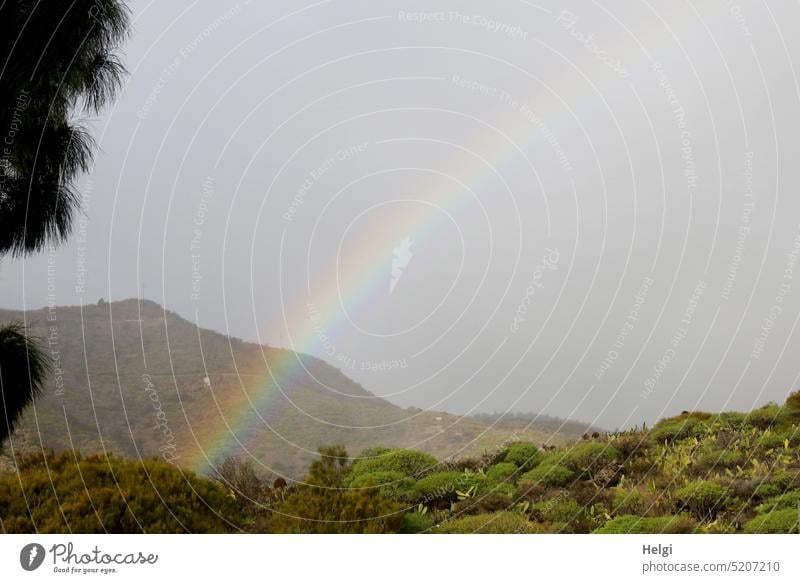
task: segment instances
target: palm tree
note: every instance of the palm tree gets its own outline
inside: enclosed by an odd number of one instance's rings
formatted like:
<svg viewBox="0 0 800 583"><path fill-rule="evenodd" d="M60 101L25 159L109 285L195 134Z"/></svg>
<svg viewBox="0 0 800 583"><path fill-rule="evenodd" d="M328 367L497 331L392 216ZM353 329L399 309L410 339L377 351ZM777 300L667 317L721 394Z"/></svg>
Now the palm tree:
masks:
<svg viewBox="0 0 800 583"><path fill-rule="evenodd" d="M46 245L62 242L69 234L79 200L73 184L78 174L89 169L94 144L86 130L76 118L80 114L97 113L120 89L124 69L113 52L127 35L129 20L127 7L119 0L0 0L0 131L4 131L0 161L0 256L9 252L16 256L40 250Z"/></svg>
<svg viewBox="0 0 800 583"><path fill-rule="evenodd" d="M11 433L22 412L42 390L42 385L50 370L50 361L37 343L33 342L25 335L23 325L14 323L0 328L0 446Z"/></svg>
<svg viewBox="0 0 800 583"><path fill-rule="evenodd" d="M122 0L0 0L0 255L22 256L65 241L70 233L74 215L79 209L79 197L73 184L79 174L89 170L95 145L78 116L98 113L121 87L124 70L114 52L126 36L129 25L129 12ZM24 327L13 324L0 329L0 444L7 437L22 409L30 403L40 389L48 369L43 351L31 340L26 338Z"/></svg>

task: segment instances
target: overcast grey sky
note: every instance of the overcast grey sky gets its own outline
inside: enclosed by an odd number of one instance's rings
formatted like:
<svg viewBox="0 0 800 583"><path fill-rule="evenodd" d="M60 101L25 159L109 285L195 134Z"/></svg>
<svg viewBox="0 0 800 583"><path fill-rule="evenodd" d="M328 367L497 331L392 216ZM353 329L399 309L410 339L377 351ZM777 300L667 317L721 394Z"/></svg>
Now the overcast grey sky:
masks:
<svg viewBox="0 0 800 583"><path fill-rule="evenodd" d="M58 305L143 296L217 331L315 354L342 368L369 390L401 404L455 411L533 410L592 421L610 427L650 421L687 409L746 409L784 396L798 385L798 352L800 213L798 38L789 27L800 16L797 4L757 2L455 2L234 2L132 1L134 31L124 53L130 75L119 101L91 125L101 148L93 173L82 182L86 217L68 244L54 252L1 263L0 306L35 308L48 303L48 263L54 266L49 289Z"/></svg>

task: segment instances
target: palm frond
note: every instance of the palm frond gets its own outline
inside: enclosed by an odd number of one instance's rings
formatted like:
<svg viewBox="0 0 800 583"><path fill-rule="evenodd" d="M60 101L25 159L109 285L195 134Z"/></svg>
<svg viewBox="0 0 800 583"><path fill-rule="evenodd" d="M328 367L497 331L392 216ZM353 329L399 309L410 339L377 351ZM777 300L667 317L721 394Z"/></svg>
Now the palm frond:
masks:
<svg viewBox="0 0 800 583"><path fill-rule="evenodd" d="M25 327L17 322L0 327L0 443L6 440L12 432L24 410L42 391L44 382L51 371L50 361L36 339L26 336Z"/></svg>
<svg viewBox="0 0 800 583"><path fill-rule="evenodd" d="M80 78L79 94L83 100L85 108L96 113L100 111L105 105L113 99L121 88L126 72L125 68L115 55L104 52L97 52L87 64Z"/></svg>
<svg viewBox="0 0 800 583"><path fill-rule="evenodd" d="M0 194L0 255L10 253L16 257L41 250L48 244L58 244L70 235L74 212L79 208L79 197L71 185L52 175L40 175L31 180L27 177L5 179L3 190Z"/></svg>
<svg viewBox="0 0 800 583"><path fill-rule="evenodd" d="M0 1L0 133L14 127L12 144L4 144L4 154L0 163L0 255L7 253L20 255L41 250L45 245L62 242L70 233L73 214L79 206L74 184L78 174L89 170L95 143L83 127L73 124L73 118L82 111L96 113L116 95L122 86L125 70L114 52L127 36L130 24L130 11L122 0L72 0L65 2L30 0L7 2Z"/></svg>

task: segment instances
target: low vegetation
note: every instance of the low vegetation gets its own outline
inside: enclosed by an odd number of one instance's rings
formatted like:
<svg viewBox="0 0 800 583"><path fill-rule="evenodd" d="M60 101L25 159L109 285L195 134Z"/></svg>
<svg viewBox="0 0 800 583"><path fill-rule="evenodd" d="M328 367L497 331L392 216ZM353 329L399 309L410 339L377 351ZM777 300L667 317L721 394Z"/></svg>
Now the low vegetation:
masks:
<svg viewBox="0 0 800 583"><path fill-rule="evenodd" d="M84 458L79 454L28 454L17 461L17 472L0 475L0 526L3 533L186 533L221 533L241 530L247 518L223 486L218 483L178 469L160 460L135 461L109 456L90 455Z"/></svg>
<svg viewBox="0 0 800 583"><path fill-rule="evenodd" d="M291 483L265 475L252 462L228 458L208 480L160 461L136 462L113 457L27 456L17 462L17 472L0 475L0 515L5 532L140 532L411 533L797 533L800 508L800 398L794 393L784 405L771 404L746 414L687 412L653 426L619 433L587 435L572 444L558 448L525 442L507 443L478 457L439 461L425 452L375 447L351 457L342 446L322 448L303 480Z"/></svg>

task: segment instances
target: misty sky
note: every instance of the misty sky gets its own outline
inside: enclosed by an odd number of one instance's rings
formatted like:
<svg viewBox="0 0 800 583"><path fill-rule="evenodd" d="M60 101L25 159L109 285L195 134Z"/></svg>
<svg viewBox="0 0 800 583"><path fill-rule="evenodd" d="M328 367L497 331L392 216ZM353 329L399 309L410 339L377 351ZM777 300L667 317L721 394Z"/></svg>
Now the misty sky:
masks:
<svg viewBox="0 0 800 583"><path fill-rule="evenodd" d="M130 74L119 100L98 119L88 120L100 146L94 170L81 184L85 213L69 243L55 251L1 264L0 306L32 308L143 296L217 331L322 356L375 393L401 404L456 412L522 410L577 418L614 428L697 408L743 410L784 396L798 385L800 340L795 330L800 316L800 147L800 92L797 73L800 39L792 32L800 7L761 2L435 2L132 1L134 31L124 53Z"/></svg>

